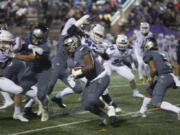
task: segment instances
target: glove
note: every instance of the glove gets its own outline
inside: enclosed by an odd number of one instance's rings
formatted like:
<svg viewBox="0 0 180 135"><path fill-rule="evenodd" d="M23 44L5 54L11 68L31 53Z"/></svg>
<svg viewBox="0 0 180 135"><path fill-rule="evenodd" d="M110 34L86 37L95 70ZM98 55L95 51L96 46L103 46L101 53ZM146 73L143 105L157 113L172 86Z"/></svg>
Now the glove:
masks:
<svg viewBox="0 0 180 135"><path fill-rule="evenodd" d="M75 67L77 68L73 68L72 71L72 76L75 78L79 77L78 76L83 74L81 68L82 67Z"/></svg>
<svg viewBox="0 0 180 135"><path fill-rule="evenodd" d="M35 57L38 53L38 55L42 55L43 53L43 49L38 47L36 47L32 49L32 50Z"/></svg>
<svg viewBox="0 0 180 135"><path fill-rule="evenodd" d="M75 86L75 79L73 75L71 74L70 74L67 79L68 82L71 87L74 88Z"/></svg>
<svg viewBox="0 0 180 135"><path fill-rule="evenodd" d="M91 16L88 15L84 15L84 16L80 18L80 19L76 21L75 26L78 27L87 22L89 17Z"/></svg>
<svg viewBox="0 0 180 135"><path fill-rule="evenodd" d="M28 45L28 49L31 49L35 57L36 54L41 55L43 54L43 49L34 45L30 44Z"/></svg>

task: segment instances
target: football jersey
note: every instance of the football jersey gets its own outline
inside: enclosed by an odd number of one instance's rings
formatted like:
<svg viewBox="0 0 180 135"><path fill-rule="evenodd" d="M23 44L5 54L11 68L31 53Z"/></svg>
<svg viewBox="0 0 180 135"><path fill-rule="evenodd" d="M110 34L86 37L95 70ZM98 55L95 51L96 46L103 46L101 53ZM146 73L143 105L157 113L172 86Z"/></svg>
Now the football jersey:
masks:
<svg viewBox="0 0 180 135"><path fill-rule="evenodd" d="M68 67L72 68L75 67L81 67L85 66L84 59L83 61L83 56L89 53L91 53L91 51L88 47L84 46L79 46L76 50L75 55L74 53L74 57L70 56L68 58ZM104 71L104 69L99 62L95 60L94 56L92 54L92 58L94 63L94 69L91 71L85 74L85 76L89 82L90 81L93 80L95 78Z"/></svg>
<svg viewBox="0 0 180 135"><path fill-rule="evenodd" d="M159 52L163 52L165 49L165 39L163 38L164 39L159 39L158 37L157 42Z"/></svg>
<svg viewBox="0 0 180 135"><path fill-rule="evenodd" d="M148 64L150 60L153 60L154 61L157 72L157 75L167 74L168 73L172 73L172 68L170 64L167 59L167 58L164 53L161 53L156 50L150 50L146 52L145 53L143 59L146 64Z"/></svg>
<svg viewBox="0 0 180 135"><path fill-rule="evenodd" d="M38 47L43 49L43 52L42 57L41 55L39 59L36 59L32 61L28 63L30 64L28 64L32 71L38 71L38 72L45 69L49 69L51 67L50 52L51 50L48 44L48 42L44 43L40 45L38 45Z"/></svg>
<svg viewBox="0 0 180 135"><path fill-rule="evenodd" d="M108 61L112 62L110 63L117 66L121 66L125 64L124 63L123 60L128 58L131 57L132 53L133 52L131 48L128 48L124 51L119 50L115 44L114 44L108 48L106 52L109 56L110 59Z"/></svg>
<svg viewBox="0 0 180 135"><path fill-rule="evenodd" d="M152 32L150 32L146 35L144 35L140 32L142 31L135 31L134 34L135 37L136 35L135 46L136 47L141 49L141 47L143 43L144 40L148 38L153 36Z"/></svg>

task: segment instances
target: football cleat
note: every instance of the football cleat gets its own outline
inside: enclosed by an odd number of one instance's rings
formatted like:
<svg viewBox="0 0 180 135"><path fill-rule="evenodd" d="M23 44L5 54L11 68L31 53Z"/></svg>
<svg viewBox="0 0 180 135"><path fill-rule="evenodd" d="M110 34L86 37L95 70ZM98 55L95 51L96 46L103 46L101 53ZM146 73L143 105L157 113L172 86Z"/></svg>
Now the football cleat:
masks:
<svg viewBox="0 0 180 135"><path fill-rule="evenodd" d="M137 112L133 114L132 117L134 118L139 117L146 118L148 116L144 113Z"/></svg>
<svg viewBox="0 0 180 135"><path fill-rule="evenodd" d="M112 106L108 106L107 110L107 114L109 119L109 123L110 125L114 125L115 124L117 119L116 116L116 112L114 107Z"/></svg>
<svg viewBox="0 0 180 135"><path fill-rule="evenodd" d="M116 106L115 111L117 113L122 111L122 109L118 107L117 107Z"/></svg>
<svg viewBox="0 0 180 135"><path fill-rule="evenodd" d="M56 103L59 107L64 108L66 108L66 105L62 103L62 99L60 98L56 98L55 96L51 98L52 101Z"/></svg>
<svg viewBox="0 0 180 135"><path fill-rule="evenodd" d="M41 120L42 122L50 120L49 119L49 115L48 108L44 109L43 107L42 115L41 116Z"/></svg>
<svg viewBox="0 0 180 135"><path fill-rule="evenodd" d="M144 95L140 93L140 92L136 90L137 91L133 91L133 97L144 98Z"/></svg>
<svg viewBox="0 0 180 135"><path fill-rule="evenodd" d="M145 83L143 79L138 80L140 81L140 84L145 84Z"/></svg>
<svg viewBox="0 0 180 135"><path fill-rule="evenodd" d="M150 84L151 82L149 78L150 77L145 77L144 79L145 83Z"/></svg>
<svg viewBox="0 0 180 135"><path fill-rule="evenodd" d="M24 108L24 115L28 116L29 117L36 117L37 115L37 114L33 112L31 107L28 107Z"/></svg>
<svg viewBox="0 0 180 135"><path fill-rule="evenodd" d="M3 106L0 107L0 109L4 109L14 104L14 101L9 101L5 102Z"/></svg>
<svg viewBox="0 0 180 135"><path fill-rule="evenodd" d="M28 122L29 120L28 119L24 117L22 113L17 113L19 114L14 114L13 117L13 119L18 120L20 120L22 122Z"/></svg>

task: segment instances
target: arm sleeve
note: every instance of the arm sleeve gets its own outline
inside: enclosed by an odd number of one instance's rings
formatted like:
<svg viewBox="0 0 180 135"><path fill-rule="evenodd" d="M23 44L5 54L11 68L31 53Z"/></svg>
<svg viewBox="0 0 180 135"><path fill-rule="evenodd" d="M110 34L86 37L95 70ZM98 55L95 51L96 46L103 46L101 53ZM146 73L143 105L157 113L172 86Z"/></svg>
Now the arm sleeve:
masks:
<svg viewBox="0 0 180 135"><path fill-rule="evenodd" d="M74 18L70 18L65 24L63 29L61 33L62 36L63 34L63 36L68 34L68 30L73 26L71 25L74 25L76 21Z"/></svg>
<svg viewBox="0 0 180 135"><path fill-rule="evenodd" d="M151 59L152 61L152 55L148 52L146 53L145 54L143 58L144 61L147 65Z"/></svg>

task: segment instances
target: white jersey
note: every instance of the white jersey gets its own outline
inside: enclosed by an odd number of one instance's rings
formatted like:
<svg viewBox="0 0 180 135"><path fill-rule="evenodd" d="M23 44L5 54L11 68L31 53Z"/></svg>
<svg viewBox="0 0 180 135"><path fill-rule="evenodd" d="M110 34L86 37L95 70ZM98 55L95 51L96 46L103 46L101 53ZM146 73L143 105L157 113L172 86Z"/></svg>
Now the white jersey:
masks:
<svg viewBox="0 0 180 135"><path fill-rule="evenodd" d="M140 32L142 31L134 31L134 35L136 38L134 46L135 45L133 48L135 52L136 51L137 54L138 52L138 55L143 56L143 52L141 47L142 47L143 42L145 39L153 36L152 32L150 32L145 36Z"/></svg>
<svg viewBox="0 0 180 135"><path fill-rule="evenodd" d="M172 41L171 40L168 51L169 57L170 60L174 60L177 61L177 53L178 41L176 40Z"/></svg>
<svg viewBox="0 0 180 135"><path fill-rule="evenodd" d="M110 59L109 58L108 63L116 66L123 66L124 64L123 60L128 58L132 57L132 49L128 48L128 49L124 51L120 51L114 43L113 45L106 50L106 53L109 55Z"/></svg>
<svg viewBox="0 0 180 135"><path fill-rule="evenodd" d="M164 38L160 39L158 37L157 42L159 52L163 52L165 49L165 39Z"/></svg>
<svg viewBox="0 0 180 135"><path fill-rule="evenodd" d="M84 38L84 36L81 40L81 44L86 46L92 50L92 53L100 63L102 61L102 57L97 53L97 50L101 48L102 49L106 50L111 46L111 42L107 40L105 40L100 44L98 44L89 38Z"/></svg>

